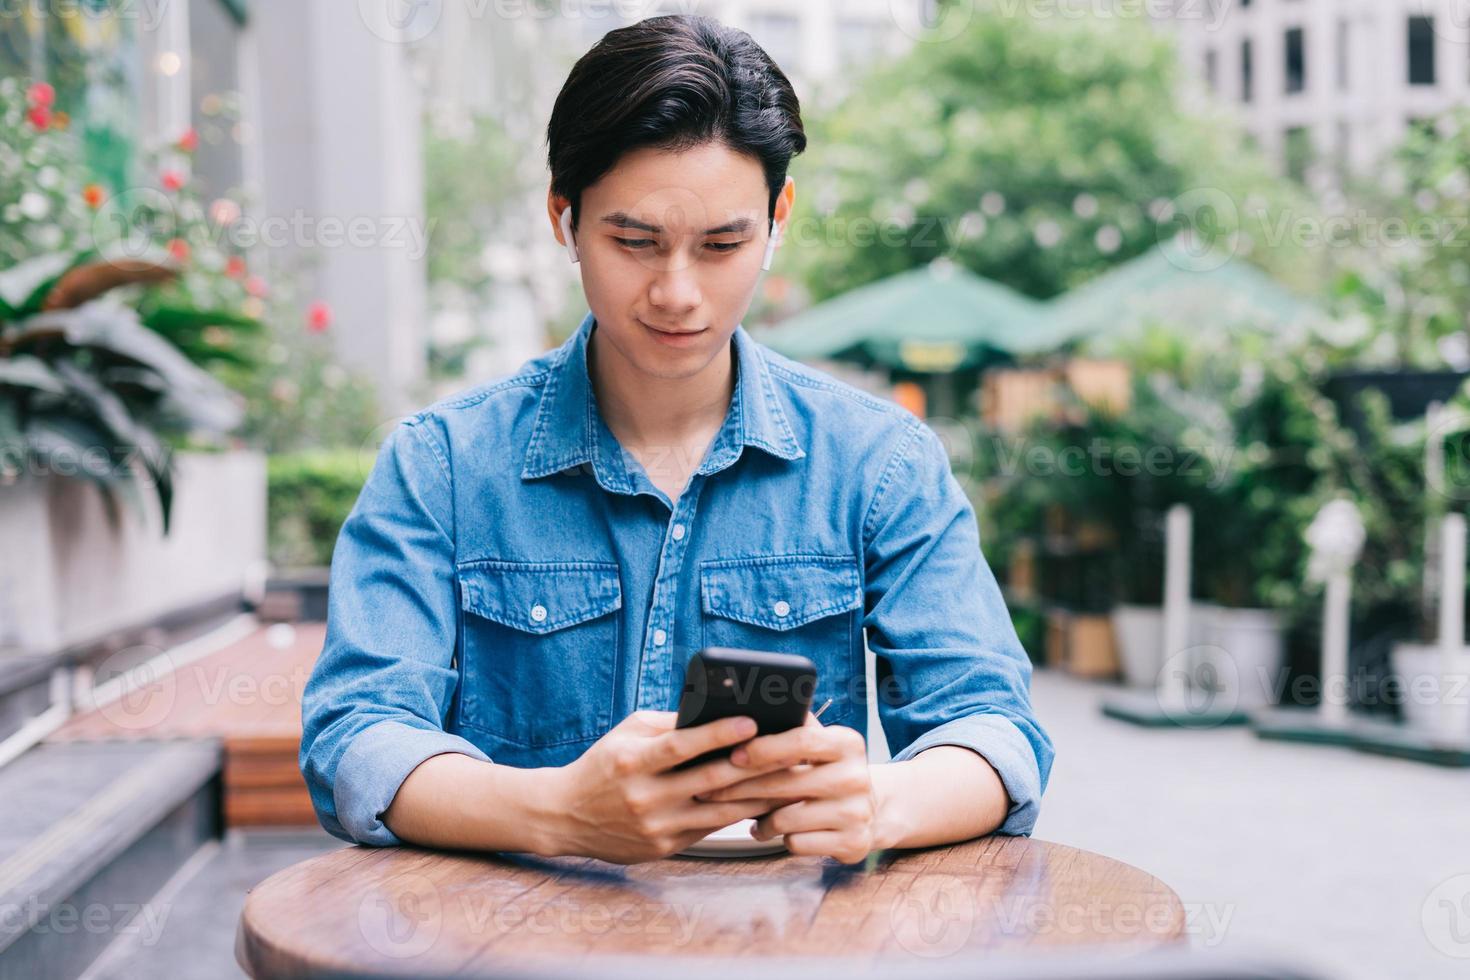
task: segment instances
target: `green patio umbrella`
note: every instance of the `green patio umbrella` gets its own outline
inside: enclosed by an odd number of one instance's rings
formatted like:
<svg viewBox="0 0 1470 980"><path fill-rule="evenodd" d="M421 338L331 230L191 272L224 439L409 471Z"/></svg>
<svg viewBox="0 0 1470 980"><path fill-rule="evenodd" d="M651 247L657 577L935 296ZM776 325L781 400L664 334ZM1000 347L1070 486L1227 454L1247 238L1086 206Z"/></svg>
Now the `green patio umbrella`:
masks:
<svg viewBox="0 0 1470 980"><path fill-rule="evenodd" d="M1029 348L1042 305L1004 286L978 276L948 260L942 259L858 288L817 305L760 334L757 339L784 355L801 360L832 359L921 373L945 373L974 368Z"/></svg>
<svg viewBox="0 0 1470 980"><path fill-rule="evenodd" d="M1051 350L1073 341L1123 329L1151 320L1186 325L1233 327L1255 324L1277 328L1322 312L1317 306L1297 296L1242 258L1217 254L1203 255L1191 252L1176 238L1149 250L1051 301L1044 309L1040 325L1029 335L1036 345L1032 350Z"/></svg>

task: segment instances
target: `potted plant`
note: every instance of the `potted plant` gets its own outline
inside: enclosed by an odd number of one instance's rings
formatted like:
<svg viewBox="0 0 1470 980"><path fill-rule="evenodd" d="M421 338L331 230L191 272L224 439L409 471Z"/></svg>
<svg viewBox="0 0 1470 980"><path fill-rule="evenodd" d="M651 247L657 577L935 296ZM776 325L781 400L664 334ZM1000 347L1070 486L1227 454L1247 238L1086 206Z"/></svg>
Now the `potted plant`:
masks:
<svg viewBox="0 0 1470 980"><path fill-rule="evenodd" d="M1161 372L1135 378L1131 402L1124 411L1081 403L1070 406L1062 424L1042 420L1028 429L1025 452L1016 458L1033 463L1020 468L1009 477L996 507L1040 513L1062 513L1073 528L1108 528L1106 546L1097 550L1100 564L1087 579L1093 584L1084 598L1110 616L1124 680L1133 686L1152 687L1163 664L1163 516L1174 502L1199 507L1206 499L1187 463L1202 454L1186 444L1210 429L1198 406ZM1204 607L1196 603L1190 631L1195 642L1203 642Z"/></svg>
<svg viewBox="0 0 1470 980"><path fill-rule="evenodd" d="M1315 509L1310 505L1318 474L1308 461L1324 433L1321 398L1289 357L1246 360L1236 368L1237 382L1223 399L1229 410L1232 439L1204 485L1208 519L1195 525L1201 591L1212 603L1206 618L1202 665L1218 693L1244 709L1266 707L1284 685L1287 612L1299 590L1305 553L1302 534Z"/></svg>
<svg viewBox="0 0 1470 980"><path fill-rule="evenodd" d="M7 632L0 643L46 648L91 638L110 628L202 598L205 590L239 588L240 566L256 558L250 530L258 523L263 552L264 466L257 453L192 453L194 445L230 448L225 436L241 422L245 402L213 373L250 366L249 340L259 328L239 256L225 257L179 172L165 169L145 206L127 207L123 223L102 212L120 205L117 197L93 182L60 113L49 112L50 87L0 79L0 127L8 152L0 155L0 253L6 270L0 274L0 483L8 487L0 514L5 539L18 545L0 555L0 577L14 605L0 611ZM184 536L177 534L178 473L188 471L191 491ZM256 522L250 489L257 482L261 514ZM130 505L140 520L123 520L123 505Z"/></svg>

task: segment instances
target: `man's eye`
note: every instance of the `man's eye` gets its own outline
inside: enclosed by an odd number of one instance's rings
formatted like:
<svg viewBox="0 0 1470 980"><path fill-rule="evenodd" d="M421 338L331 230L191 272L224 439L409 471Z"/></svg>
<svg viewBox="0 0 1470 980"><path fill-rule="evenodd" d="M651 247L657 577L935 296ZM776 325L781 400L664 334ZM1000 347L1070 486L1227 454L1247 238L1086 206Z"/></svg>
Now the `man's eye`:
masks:
<svg viewBox="0 0 1470 980"><path fill-rule="evenodd" d="M617 238L616 240L623 246L632 249L640 249L648 247L654 244L654 240L645 238L637 239Z"/></svg>
<svg viewBox="0 0 1470 980"><path fill-rule="evenodd" d="M740 248L746 242L742 241L737 242L715 243L716 242L707 243L706 247L714 251L722 253L732 252Z"/></svg>

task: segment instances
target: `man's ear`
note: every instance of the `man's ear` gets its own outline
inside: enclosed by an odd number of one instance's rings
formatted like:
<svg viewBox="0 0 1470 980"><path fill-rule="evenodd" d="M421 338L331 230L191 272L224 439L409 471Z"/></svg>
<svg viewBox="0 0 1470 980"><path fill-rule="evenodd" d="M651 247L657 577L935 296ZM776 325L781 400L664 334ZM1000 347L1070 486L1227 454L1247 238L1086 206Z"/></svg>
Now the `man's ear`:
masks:
<svg viewBox="0 0 1470 980"><path fill-rule="evenodd" d="M572 219L572 210L569 199L548 191L548 213L555 234L559 243L566 247L571 262L575 264L580 260L571 223Z"/></svg>
<svg viewBox="0 0 1470 980"><path fill-rule="evenodd" d="M794 209L795 189L795 179L788 174L782 189L778 194L773 217L780 227L784 236L792 213Z"/></svg>
<svg viewBox="0 0 1470 980"><path fill-rule="evenodd" d="M773 262L775 252L784 238L789 222L794 200L794 179L788 175L782 189L778 194L767 245L762 259L761 270L769 271Z"/></svg>
<svg viewBox="0 0 1470 980"><path fill-rule="evenodd" d="M570 210L570 203L568 199L549 190L547 200L547 210L551 226L559 244L564 246L566 242L561 233L561 215L564 210Z"/></svg>

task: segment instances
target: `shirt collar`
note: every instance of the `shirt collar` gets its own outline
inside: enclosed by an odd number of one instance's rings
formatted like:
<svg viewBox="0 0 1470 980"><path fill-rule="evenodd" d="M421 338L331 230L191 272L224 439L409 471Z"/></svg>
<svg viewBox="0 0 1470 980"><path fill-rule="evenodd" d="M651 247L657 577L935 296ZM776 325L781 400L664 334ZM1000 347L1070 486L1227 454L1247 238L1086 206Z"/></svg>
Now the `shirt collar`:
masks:
<svg viewBox="0 0 1470 980"><path fill-rule="evenodd" d="M590 463L598 482L608 490L626 493L634 492L624 454L598 413L588 371L587 344L596 324L590 311L551 363L525 455L522 479L533 479ZM738 375L727 416L697 472L707 474L725 468L738 458L744 445L754 446L780 459L795 460L807 455L795 437L786 413L777 398L765 357L743 326L738 324L733 336Z"/></svg>

